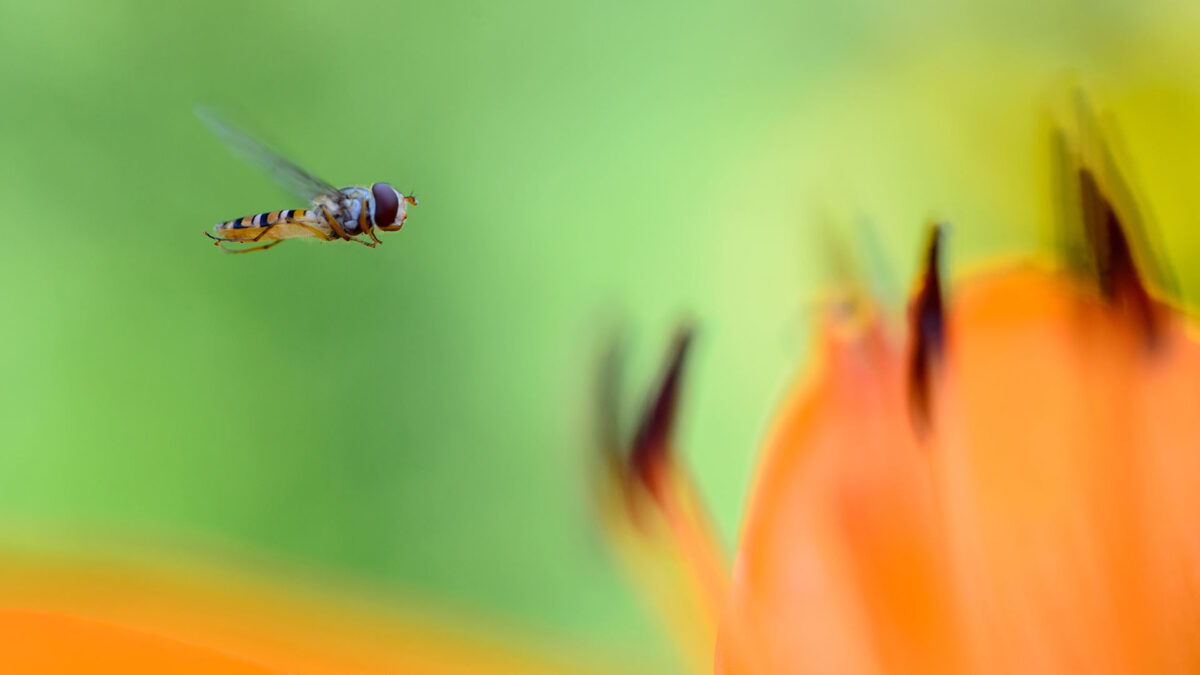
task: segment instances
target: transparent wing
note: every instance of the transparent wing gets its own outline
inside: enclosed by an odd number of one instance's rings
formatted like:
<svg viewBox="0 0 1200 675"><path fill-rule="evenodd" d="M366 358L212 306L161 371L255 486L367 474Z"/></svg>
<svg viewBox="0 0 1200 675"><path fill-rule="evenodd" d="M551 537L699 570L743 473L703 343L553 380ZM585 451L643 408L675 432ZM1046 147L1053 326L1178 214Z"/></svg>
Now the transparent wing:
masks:
<svg viewBox="0 0 1200 675"><path fill-rule="evenodd" d="M322 195L334 195L338 192L336 188L307 172L265 145L253 138L230 122L225 117L208 107L198 106L195 113L209 128L237 154L261 167L271 175L277 183L290 192L310 202Z"/></svg>

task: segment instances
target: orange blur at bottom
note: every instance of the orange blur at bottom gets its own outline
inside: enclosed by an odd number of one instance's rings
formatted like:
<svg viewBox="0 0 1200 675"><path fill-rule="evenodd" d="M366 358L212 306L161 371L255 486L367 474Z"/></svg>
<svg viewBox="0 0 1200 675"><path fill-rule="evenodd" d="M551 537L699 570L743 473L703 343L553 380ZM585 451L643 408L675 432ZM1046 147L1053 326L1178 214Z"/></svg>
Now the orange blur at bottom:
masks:
<svg viewBox="0 0 1200 675"><path fill-rule="evenodd" d="M315 576L301 586L220 566L153 564L101 558L63 557L0 549L0 673L237 673L287 673L291 675L379 675L411 672L435 675L478 673L573 673L630 672L628 665L616 666L608 656L553 644L491 619L441 612L378 592L367 603L362 589Z"/></svg>
<svg viewBox="0 0 1200 675"><path fill-rule="evenodd" d="M0 670L15 675L31 674L46 675L58 673L122 673L128 675L143 673L258 675L277 672L212 650L141 631L64 614L24 610L0 610Z"/></svg>

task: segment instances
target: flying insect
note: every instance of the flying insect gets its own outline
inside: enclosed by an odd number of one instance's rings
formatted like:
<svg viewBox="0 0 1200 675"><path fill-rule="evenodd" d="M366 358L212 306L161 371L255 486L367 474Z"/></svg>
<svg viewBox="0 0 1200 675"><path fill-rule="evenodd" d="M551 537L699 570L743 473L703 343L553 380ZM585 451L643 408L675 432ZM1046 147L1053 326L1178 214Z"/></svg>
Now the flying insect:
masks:
<svg viewBox="0 0 1200 675"><path fill-rule="evenodd" d="M261 213L219 223L214 226L214 233L204 232L217 246L230 253L241 253L269 249L288 239L309 237L324 241L353 241L372 248L382 243L375 230L390 232L400 230L406 220L408 207L419 203L415 197L403 194L387 183L378 182L371 185L336 188L303 169L238 128L210 109L198 107L197 114L233 151L264 169L286 190L310 203L310 207ZM254 244L243 248L229 247L228 243Z"/></svg>

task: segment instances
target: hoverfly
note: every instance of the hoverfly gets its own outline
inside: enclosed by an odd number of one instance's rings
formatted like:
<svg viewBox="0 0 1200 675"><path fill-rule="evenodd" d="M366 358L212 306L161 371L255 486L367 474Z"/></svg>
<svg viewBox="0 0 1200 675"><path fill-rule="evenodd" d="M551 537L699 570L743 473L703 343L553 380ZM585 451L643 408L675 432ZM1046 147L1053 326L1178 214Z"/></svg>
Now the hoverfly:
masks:
<svg viewBox="0 0 1200 675"><path fill-rule="evenodd" d="M219 223L214 226L215 234L204 232L217 246L230 253L241 253L268 249L290 238L313 237L323 241L345 240L357 242L371 248L381 243L374 230L399 231L407 216L407 207L418 203L415 197L403 194L386 183L374 183L370 187L352 186L338 189L312 175L234 126L216 113L206 108L197 108L196 113L232 150L265 169L286 190L311 203L311 208L267 212ZM230 248L221 245L226 242L257 244L244 248Z"/></svg>

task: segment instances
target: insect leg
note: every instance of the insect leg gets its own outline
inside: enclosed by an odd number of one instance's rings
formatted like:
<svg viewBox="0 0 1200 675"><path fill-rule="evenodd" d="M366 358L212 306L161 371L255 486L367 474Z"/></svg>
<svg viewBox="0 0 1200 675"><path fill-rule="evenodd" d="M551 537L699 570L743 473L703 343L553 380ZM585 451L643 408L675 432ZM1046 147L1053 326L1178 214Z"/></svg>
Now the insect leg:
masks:
<svg viewBox="0 0 1200 675"><path fill-rule="evenodd" d="M244 242L248 239L234 238L229 238L219 237L212 234L207 231L202 231L202 234L209 238L214 240L219 247L220 242Z"/></svg>
<svg viewBox="0 0 1200 675"><path fill-rule="evenodd" d="M377 244L384 243L375 235L370 218L367 216L368 210L368 205L366 200L359 200L360 207L358 221L360 230L364 232Z"/></svg>
<svg viewBox="0 0 1200 675"><path fill-rule="evenodd" d="M266 250L284 242L283 238L266 244L243 248L233 248L221 246L220 242L217 242L217 246L224 252L230 254L238 254L256 251Z"/></svg>
<svg viewBox="0 0 1200 675"><path fill-rule="evenodd" d="M287 221L281 221L263 228L259 234L252 238L228 238L215 236L207 231L201 231L204 235L214 240L214 244L226 252L243 252L268 248L282 241L282 239L264 246L241 249L236 251L221 246L221 242L247 243L254 243L260 241L264 236L268 232L281 222Z"/></svg>
<svg viewBox="0 0 1200 675"><path fill-rule="evenodd" d="M326 205L322 204L321 207L322 213L328 224L336 235L342 239L348 240L353 239L345 231L338 220L334 218Z"/></svg>
<svg viewBox="0 0 1200 675"><path fill-rule="evenodd" d="M266 227L256 236L247 241L256 242L260 240L271 230L277 225L279 224L279 221L275 222L277 223L271 224Z"/></svg>
<svg viewBox="0 0 1200 675"><path fill-rule="evenodd" d="M337 219L333 217L326 205L322 204L321 207L323 214L327 222L336 234L343 239L350 241L354 241L374 249L376 244L363 241L347 234Z"/></svg>
<svg viewBox="0 0 1200 675"><path fill-rule="evenodd" d="M292 225L298 226L310 231L318 238L324 241L330 241L336 238L334 235L327 234L316 228L310 225L292 220L287 221L280 221Z"/></svg>
<svg viewBox="0 0 1200 675"><path fill-rule="evenodd" d="M280 221L272 225L266 226L259 234L252 238L233 238L219 237L212 234L207 231L202 231L203 234L213 240L219 245L220 242L238 242L243 243L252 242L256 242L262 239L265 234L276 226L284 222L293 222L291 221ZM298 223L292 223L306 227L302 224ZM315 228L313 231L319 233Z"/></svg>

